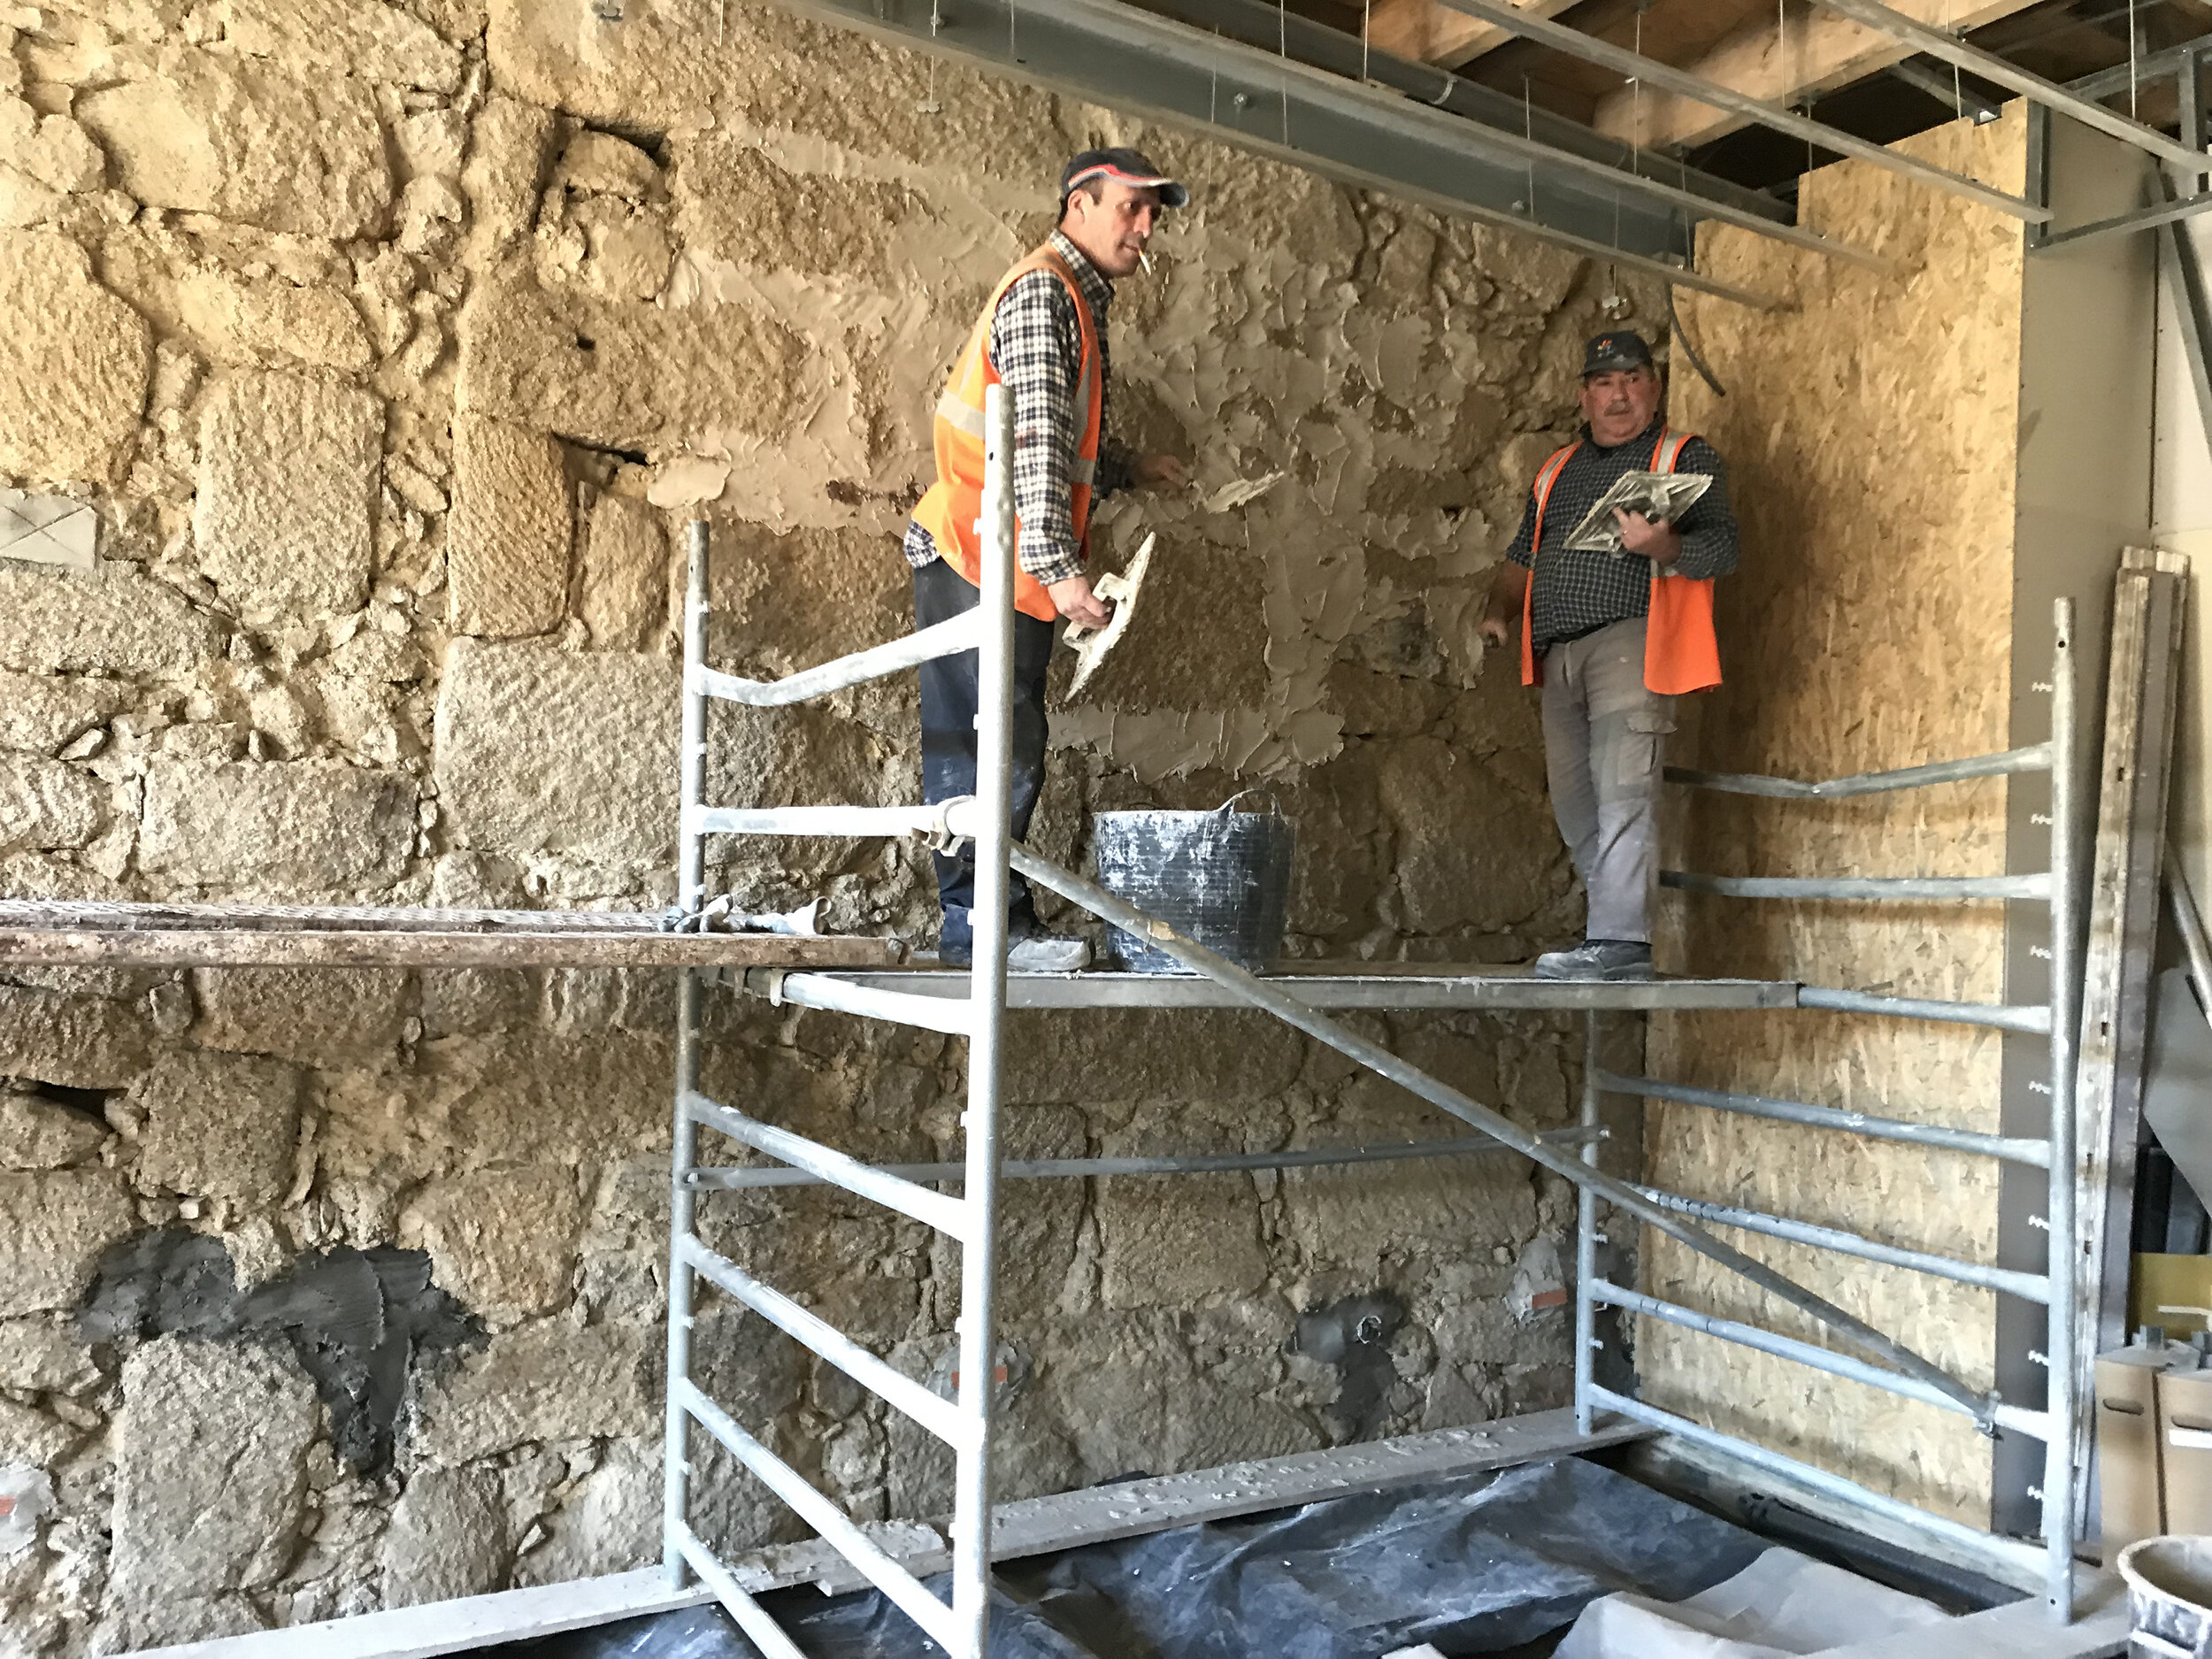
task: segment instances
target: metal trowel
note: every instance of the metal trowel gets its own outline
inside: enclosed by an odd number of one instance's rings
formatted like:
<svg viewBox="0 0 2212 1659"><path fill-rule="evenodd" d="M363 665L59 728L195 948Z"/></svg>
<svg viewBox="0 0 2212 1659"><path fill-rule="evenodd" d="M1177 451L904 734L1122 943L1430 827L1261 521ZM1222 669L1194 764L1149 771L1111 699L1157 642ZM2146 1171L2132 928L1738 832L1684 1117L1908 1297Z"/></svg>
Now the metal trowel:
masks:
<svg viewBox="0 0 2212 1659"><path fill-rule="evenodd" d="M1079 695L1103 659L1117 645L1133 619L1157 535L1148 533L1125 570L1101 576L1094 587L1094 596L1111 606L1113 614L1105 627L1082 630L1072 626L1064 632L1062 642L1078 652L1078 665L1065 695L1070 702Z"/></svg>

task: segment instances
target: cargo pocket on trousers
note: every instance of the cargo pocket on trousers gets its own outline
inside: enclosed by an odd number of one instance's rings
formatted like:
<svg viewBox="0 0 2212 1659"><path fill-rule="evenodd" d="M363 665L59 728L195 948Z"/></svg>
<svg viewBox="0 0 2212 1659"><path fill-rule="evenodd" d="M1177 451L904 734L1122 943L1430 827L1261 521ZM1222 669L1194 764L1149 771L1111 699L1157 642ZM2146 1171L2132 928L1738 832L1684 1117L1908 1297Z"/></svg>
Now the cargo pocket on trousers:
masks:
<svg viewBox="0 0 2212 1659"><path fill-rule="evenodd" d="M1647 706L1628 711L1624 719L1625 729L1619 744L1615 772L1616 787L1626 790L1656 787L1663 738L1676 729L1672 697L1654 697Z"/></svg>

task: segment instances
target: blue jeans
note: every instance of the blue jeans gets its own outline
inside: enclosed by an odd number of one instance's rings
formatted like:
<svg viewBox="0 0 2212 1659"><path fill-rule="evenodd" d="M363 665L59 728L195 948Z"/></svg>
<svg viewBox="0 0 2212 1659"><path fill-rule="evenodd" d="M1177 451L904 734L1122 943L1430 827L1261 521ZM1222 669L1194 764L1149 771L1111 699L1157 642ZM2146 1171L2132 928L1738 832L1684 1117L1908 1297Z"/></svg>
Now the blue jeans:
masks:
<svg viewBox="0 0 2212 1659"><path fill-rule="evenodd" d="M979 653L969 652L929 661L919 667L924 801L933 804L977 792L977 718L979 693ZM1041 789L1047 742L1046 684L1057 625L1018 612L1015 617L1010 832L1018 841L1025 836ZM913 571L915 619L918 631L976 608L979 592L941 557ZM975 876L972 842L956 855L933 854L946 941L964 948L971 937ZM1033 901L1023 879L1014 874L1010 880L1009 923L1017 933L1035 925Z"/></svg>

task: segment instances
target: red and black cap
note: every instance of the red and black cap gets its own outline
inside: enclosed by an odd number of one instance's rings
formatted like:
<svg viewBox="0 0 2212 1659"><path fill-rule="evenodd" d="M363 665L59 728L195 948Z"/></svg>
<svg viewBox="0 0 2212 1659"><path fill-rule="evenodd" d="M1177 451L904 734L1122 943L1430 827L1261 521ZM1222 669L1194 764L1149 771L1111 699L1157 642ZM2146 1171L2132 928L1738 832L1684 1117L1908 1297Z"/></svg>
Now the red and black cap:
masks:
<svg viewBox="0 0 2212 1659"><path fill-rule="evenodd" d="M1595 374L1654 366L1654 360L1649 344L1633 330L1613 330L1593 336L1587 341L1581 375L1586 379Z"/></svg>
<svg viewBox="0 0 2212 1659"><path fill-rule="evenodd" d="M1157 188L1163 208L1181 208L1188 203L1189 192L1183 184L1164 173L1138 150L1129 148L1088 149L1071 158L1064 170L1059 188L1060 207L1064 213L1067 198L1074 189L1094 179L1107 179L1137 188Z"/></svg>

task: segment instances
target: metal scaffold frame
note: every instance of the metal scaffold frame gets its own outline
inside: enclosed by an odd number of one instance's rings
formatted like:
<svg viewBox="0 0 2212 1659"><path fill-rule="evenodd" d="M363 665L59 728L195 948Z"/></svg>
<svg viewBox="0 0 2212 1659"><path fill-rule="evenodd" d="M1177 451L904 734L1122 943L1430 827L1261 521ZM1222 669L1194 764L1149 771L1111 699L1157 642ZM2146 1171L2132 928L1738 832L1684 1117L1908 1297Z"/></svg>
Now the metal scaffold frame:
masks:
<svg viewBox="0 0 2212 1659"><path fill-rule="evenodd" d="M995 387L987 398L981 600L975 611L910 636L772 683L745 680L707 666L709 535L703 521L690 526L681 744L680 907L688 913L705 904L708 836L926 836L941 848L972 842L976 875L974 967L966 974L687 967L681 973L672 1179L664 1568L672 1587L696 1575L771 1659L798 1659L799 1650L691 1525L695 1433L715 1440L955 1659L982 1659L987 1651L992 1528L996 1205L1000 1180L1310 1165L1512 1151L1578 1186L1575 1417L1586 1440L1600 1409L1708 1445L1932 1535L2004 1556L2001 1541L1598 1386L1589 1360L1600 1303L1680 1324L1969 1416L1985 1431L2036 1433L2052 1448L2046 1480L2047 1598L2062 1617L2072 1606L2069 1437L2072 1295L2051 1291L2070 1270L2072 1032L2080 970L2070 831L2075 791L2070 606L2060 605L2051 741L1998 756L1819 785L1691 774L1677 780L1760 795L1848 795L2047 768L2055 795L2052 869L2034 877L1818 881L1670 877L1676 885L1753 895L1843 899L2035 898L2051 904L2055 990L2047 1008L1944 1002L1740 979L1586 986L1495 973L1254 974L1012 840L1010 828L1014 554L1010 402ZM1474 1127L1473 1139L1255 1155L1002 1163L998 1131L1005 1015L1010 1007L1244 1006L1270 1013ZM1600 1099L1613 1090L2034 1164L2051 1170L2049 1277L1967 1263L1636 1186L1598 1168ZM1721 1009L1816 1007L2047 1034L2053 1052L2053 1130L2047 1141L1984 1135L1620 1076L1600 1067L1599 1014L1657 1007ZM701 1279L902 1410L955 1451L950 1604L696 1385L690 1349ZM715 985L786 1003L914 1025L964 1038L968 1046L964 1154L958 1162L877 1167L701 1093L702 1002ZM977 795L923 807L720 808L705 801L709 703L780 706L970 649L979 653ZM701 1194L760 1187L832 1184L937 1230L962 1248L955 1396L943 1398L709 1247L695 1232ZM2026 1409L1970 1386L1839 1307L1724 1242L1704 1223L1807 1243L2038 1301L2050 1310L2051 1395L2045 1410ZM1424 1072L1322 1010L1445 1007L1582 1011L1588 1045L1580 1124L1540 1135ZM1855 1356L1699 1314L1597 1279L1599 1202L1668 1235L1813 1317ZM1091 974L1009 980L1005 965L1006 897L1013 872L1169 954L1195 977ZM704 1127L773 1162L734 1168L702 1164L698 1136Z"/></svg>
<svg viewBox="0 0 2212 1659"><path fill-rule="evenodd" d="M2047 771L2051 780L2049 868L2041 873L1993 878L1829 879L1725 878L1669 872L1661 879L1668 887L1739 896L1922 902L1943 899L2033 899L2048 904L2049 1001L2041 1007L1942 1002L1801 987L1798 1006L1893 1018L1941 1020L2045 1036L2048 1044L2048 1133L2041 1138L1985 1135L1609 1071L1601 1063L1594 1016L1589 1021L1580 1121L1595 1126L1606 1093L1675 1102L2041 1168L2047 1171L2046 1272L2038 1275L1899 1248L1849 1233L1646 1189L1652 1200L1715 1223L2016 1296L2046 1310L2046 1402L2040 1410L2000 1403L1993 1427L2032 1435L2046 1447L2041 1508L2046 1601L2057 1619L2071 1619L2074 1602L2075 1437L2082 1408L2075 1365L2077 1245L2076 1048L2085 964L2077 848L2082 760L2077 742L2072 600L2055 603L2052 673L2049 739L2041 744L1968 759L1808 784L1781 779L1669 769L1669 781L1721 792L1812 801L1919 788L1982 777ZM1809 1343L1680 1306L1605 1281L1597 1271L1600 1194L1585 1186L1578 1202L1576 1290L1576 1407L1584 1431L1600 1407L1739 1459L1761 1471L1866 1510L1909 1532L1986 1557L1995 1541L1987 1534L1871 1491L1841 1477L1604 1388L1594 1379L1596 1310L1609 1305L1953 1411L1959 1402L1930 1392L1914 1379Z"/></svg>

